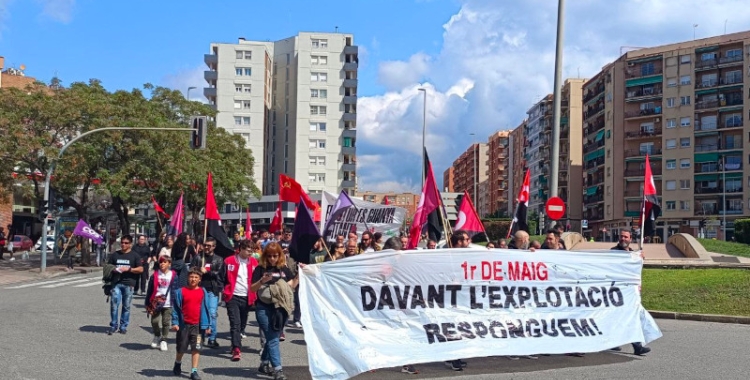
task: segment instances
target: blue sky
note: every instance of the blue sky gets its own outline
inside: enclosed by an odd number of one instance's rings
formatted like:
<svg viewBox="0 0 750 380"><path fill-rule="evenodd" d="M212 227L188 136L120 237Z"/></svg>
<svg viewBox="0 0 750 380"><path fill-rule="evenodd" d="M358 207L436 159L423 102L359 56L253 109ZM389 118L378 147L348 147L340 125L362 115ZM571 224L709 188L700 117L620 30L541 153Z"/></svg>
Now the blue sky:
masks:
<svg viewBox="0 0 750 380"><path fill-rule="evenodd" d="M413 191L419 189L422 112L421 86L428 89L428 127L427 144L439 184L444 170L473 142L483 141L496 130L512 129L522 121L528 108L553 89L556 0L408 0L234 1L56 0L0 0L0 55L5 57L6 67L25 65L27 74L45 81L57 75L65 84L97 77L110 90L134 88L148 82L183 90L190 86L205 87L203 57L212 42L235 42L239 36L255 40L279 40L303 31L339 31L353 33L360 48L360 78L358 116L358 172L360 189L380 191ZM715 35L750 30L750 9L744 0L579 0L567 1L563 76L588 78L619 55L621 46L647 47L687 40ZM190 93L194 99L201 97L200 90Z"/></svg>

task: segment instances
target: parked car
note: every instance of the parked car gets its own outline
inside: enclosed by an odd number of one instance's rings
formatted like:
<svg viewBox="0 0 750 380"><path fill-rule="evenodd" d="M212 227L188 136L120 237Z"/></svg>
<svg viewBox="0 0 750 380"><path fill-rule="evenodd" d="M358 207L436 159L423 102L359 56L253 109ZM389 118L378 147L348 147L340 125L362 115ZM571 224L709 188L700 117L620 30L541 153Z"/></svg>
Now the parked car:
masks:
<svg viewBox="0 0 750 380"><path fill-rule="evenodd" d="M13 248L15 252L30 251L34 244L32 240L27 236L22 235L14 235L13 244Z"/></svg>
<svg viewBox="0 0 750 380"><path fill-rule="evenodd" d="M55 237L51 235L47 235L47 248L48 252L52 252L54 248L55 242ZM34 247L35 252L36 251L41 251L41 245L42 241L40 237Z"/></svg>

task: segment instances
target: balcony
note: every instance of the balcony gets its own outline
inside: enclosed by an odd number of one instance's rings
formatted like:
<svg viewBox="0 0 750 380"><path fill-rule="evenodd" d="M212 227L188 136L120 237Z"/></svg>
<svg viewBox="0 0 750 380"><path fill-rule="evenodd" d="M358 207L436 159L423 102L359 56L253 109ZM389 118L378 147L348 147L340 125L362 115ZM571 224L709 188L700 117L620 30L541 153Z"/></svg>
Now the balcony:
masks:
<svg viewBox="0 0 750 380"><path fill-rule="evenodd" d="M742 55L734 55L736 56L728 57L724 57L719 59L719 65L724 65L740 63L744 60L743 59Z"/></svg>
<svg viewBox="0 0 750 380"><path fill-rule="evenodd" d="M351 162L349 163L343 163L342 166L342 170L346 172L355 171L356 171L356 163Z"/></svg>
<svg viewBox="0 0 750 380"><path fill-rule="evenodd" d="M731 143L720 144L722 143L699 144L694 147L695 152L709 152L714 151L727 150L742 149L742 141L735 141ZM738 135L738 139L740 138Z"/></svg>
<svg viewBox="0 0 750 380"><path fill-rule="evenodd" d="M643 177L645 174L645 169L626 169L624 173L625 178L626 177ZM652 166L651 170L653 175L655 176L662 175L662 169L661 165L656 167Z"/></svg>
<svg viewBox="0 0 750 380"><path fill-rule="evenodd" d="M589 204L599 202L603 202L603 195L601 194L596 194L598 195L586 196L583 199L584 204Z"/></svg>
<svg viewBox="0 0 750 380"><path fill-rule="evenodd" d="M352 146L344 146L341 148L342 154L347 155L355 155L356 153L356 147Z"/></svg>
<svg viewBox="0 0 750 380"><path fill-rule="evenodd" d="M343 120L346 122L356 122L356 113L346 112L343 115Z"/></svg>
<svg viewBox="0 0 750 380"><path fill-rule="evenodd" d="M731 119L729 120L719 124L719 129L739 128L744 126L742 119Z"/></svg>
<svg viewBox="0 0 750 380"><path fill-rule="evenodd" d="M624 117L627 118L632 118L648 116L661 114L661 106L649 109L644 109L632 111L627 111L624 113Z"/></svg>
<svg viewBox="0 0 750 380"><path fill-rule="evenodd" d="M585 152L589 152L604 146L605 144L604 140L602 139L597 142L593 142L589 143L583 145L583 151Z"/></svg>
<svg viewBox="0 0 750 380"><path fill-rule="evenodd" d="M596 159L595 160L587 161L585 165L586 169L592 169L598 167L596 166L604 165L605 161L604 157L600 157Z"/></svg>
<svg viewBox="0 0 750 380"><path fill-rule="evenodd" d="M344 79L343 84L344 87L349 88L353 88L357 87L358 83L358 80L356 79Z"/></svg>
<svg viewBox="0 0 750 380"><path fill-rule="evenodd" d="M625 157L640 157L644 156L648 154L649 156L660 155L662 154L662 149L659 147L653 147L655 148L647 149L630 149L625 151Z"/></svg>
<svg viewBox="0 0 750 380"><path fill-rule="evenodd" d="M663 70L661 67L658 67L650 70L646 69L626 69L626 79L632 79L650 76L658 75L662 74Z"/></svg>
<svg viewBox="0 0 750 380"><path fill-rule="evenodd" d="M660 128L655 128L652 130L641 130L637 132L626 132L625 135L628 138L648 138L660 136L662 135L662 129Z"/></svg>
<svg viewBox="0 0 750 380"><path fill-rule="evenodd" d="M204 54L204 62L210 67L211 67L215 66L218 62L218 56L214 54Z"/></svg>
<svg viewBox="0 0 750 380"><path fill-rule="evenodd" d="M358 53L358 46L345 46L344 49L343 53L346 54L352 54L357 55Z"/></svg>
<svg viewBox="0 0 750 380"><path fill-rule="evenodd" d="M704 110L716 108L733 106L738 105L742 105L744 100L740 97L736 97L729 100L713 100L699 101L695 103L695 110Z"/></svg>
<svg viewBox="0 0 750 380"><path fill-rule="evenodd" d="M355 181L351 180L342 180L341 185L342 188L354 188L355 186Z"/></svg>
<svg viewBox="0 0 750 380"><path fill-rule="evenodd" d="M644 100L653 97L660 97L663 92L662 87L658 87L652 88L641 89L633 91L626 91L626 101L636 101L640 99Z"/></svg>
<svg viewBox="0 0 750 380"><path fill-rule="evenodd" d="M358 63L356 62L345 62L343 68L346 71L353 71L357 70L358 66Z"/></svg>
<svg viewBox="0 0 750 380"><path fill-rule="evenodd" d="M715 203L711 203L706 205L698 204L694 213L695 216L724 215L724 209L720 209ZM727 215L739 215L743 213L741 207L737 207L733 208L731 207L725 211Z"/></svg>
<svg viewBox="0 0 750 380"><path fill-rule="evenodd" d="M209 71L204 71L204 79L209 82L214 81L215 81L218 79L218 75L217 71L213 70L207 70Z"/></svg>
<svg viewBox="0 0 750 380"><path fill-rule="evenodd" d="M210 88L205 88L203 89L203 93L206 98L215 98L217 95L217 89L214 87L208 87Z"/></svg>
<svg viewBox="0 0 750 380"><path fill-rule="evenodd" d="M357 96L344 96L343 99L343 103L345 104L356 105L357 103Z"/></svg>
<svg viewBox="0 0 750 380"><path fill-rule="evenodd" d="M592 89L587 90L586 93L583 98L583 102L586 103L588 102L599 95L604 93L605 89L605 84L601 81Z"/></svg>
<svg viewBox="0 0 750 380"><path fill-rule="evenodd" d="M345 128L342 133L342 137L347 138L356 138L357 131L356 128Z"/></svg>
<svg viewBox="0 0 750 380"><path fill-rule="evenodd" d="M694 167L694 174L703 173L720 172L724 171L728 172L743 171L742 164L736 163L732 164L732 163L727 164L725 169L722 162L711 162L709 163L696 163Z"/></svg>
<svg viewBox="0 0 750 380"><path fill-rule="evenodd" d="M586 111L585 111L583 115L584 119L587 119L601 112L605 109L605 105L603 102L596 106L588 107Z"/></svg>
<svg viewBox="0 0 750 380"><path fill-rule="evenodd" d="M637 197L641 197L642 195L642 191L639 189L625 189L623 195L624 193L624 197L631 197L629 198Z"/></svg>

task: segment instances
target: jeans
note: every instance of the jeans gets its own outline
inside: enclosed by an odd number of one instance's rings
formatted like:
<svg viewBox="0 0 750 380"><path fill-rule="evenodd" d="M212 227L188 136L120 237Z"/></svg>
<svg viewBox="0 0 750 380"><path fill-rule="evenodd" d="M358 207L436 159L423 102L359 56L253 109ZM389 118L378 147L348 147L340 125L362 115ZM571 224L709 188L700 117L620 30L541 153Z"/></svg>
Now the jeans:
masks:
<svg viewBox="0 0 750 380"><path fill-rule="evenodd" d="M294 289L294 303L293 320L297 322L301 322L301 311L300 307L299 290L299 285L298 287Z"/></svg>
<svg viewBox="0 0 750 380"><path fill-rule="evenodd" d="M162 341L166 341L171 326L172 310L171 308L162 308L162 310L151 315L151 320L153 331L155 337L160 337Z"/></svg>
<svg viewBox="0 0 750 380"><path fill-rule="evenodd" d="M226 304L227 314L229 319L232 350L233 349L241 347L241 333L242 327L246 324L249 310L248 300L247 297L243 297L234 295Z"/></svg>
<svg viewBox="0 0 750 380"><path fill-rule="evenodd" d="M119 329L122 331L126 331L129 323L130 313L130 309L133 293L133 287L119 283L114 285L111 291L110 307L111 321L110 326L112 330L117 330L118 326L118 312L121 302L122 304L122 312L119 321Z"/></svg>
<svg viewBox="0 0 750 380"><path fill-rule="evenodd" d="M272 305L267 305L260 302L256 302L256 319L266 339L266 341L262 351L261 362L270 362L272 367L276 370L281 369L282 365L281 360L280 350L279 346L280 342L279 338L282 331L273 329L271 320L276 311L275 307ZM286 323L286 319L282 325Z"/></svg>
<svg viewBox="0 0 750 380"><path fill-rule="evenodd" d="M141 293L145 294L148 282L149 276L149 265L151 264L146 261L148 260L140 260L140 264L144 269L142 273L136 278L136 283L134 289L136 292L140 289Z"/></svg>
<svg viewBox="0 0 750 380"><path fill-rule="evenodd" d="M217 331L217 323L218 309L219 297L212 292L207 290L206 295L208 305L209 313L212 320L211 325L210 323L211 332L208 337L208 340L212 341L216 341Z"/></svg>

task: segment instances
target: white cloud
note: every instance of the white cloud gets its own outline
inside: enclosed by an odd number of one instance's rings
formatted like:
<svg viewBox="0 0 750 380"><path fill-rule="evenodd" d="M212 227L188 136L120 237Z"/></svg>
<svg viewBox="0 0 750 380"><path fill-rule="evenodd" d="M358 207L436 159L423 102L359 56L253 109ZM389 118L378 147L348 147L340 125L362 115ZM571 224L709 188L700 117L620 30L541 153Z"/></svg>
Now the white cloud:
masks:
<svg viewBox="0 0 750 380"><path fill-rule="evenodd" d="M56 21L68 24L72 19L72 15L75 5L75 0L36 0L43 6L42 13L43 15Z"/></svg>
<svg viewBox="0 0 750 380"><path fill-rule="evenodd" d="M190 87L196 87L190 91L190 100L204 102L206 104L207 100L203 95L203 88L206 87L206 82L204 78L205 65L199 65L198 67L190 68L186 68L164 77L161 83L166 87L178 90L187 96L187 89Z"/></svg>
<svg viewBox="0 0 750 380"><path fill-rule="evenodd" d="M438 54L429 55L416 51L407 61L381 61L378 72L380 82L388 89L385 94L359 98L358 113L358 151L364 154L381 156L380 165L396 165L387 169L391 177L387 180L405 184L418 182L421 170L419 165L422 121L422 94L417 91L422 80L428 80L428 134L427 143L438 181L442 183L442 171L473 142L468 133L474 133L483 141L496 130L515 128L525 117L527 110L542 97L552 92L557 13L557 1L533 0L521 2L499 2L495 0L463 0L461 9L444 24L442 47ZM723 34L726 19L729 33L737 31L750 23L750 9L740 0L707 1L699 0L636 0L612 2L593 0L567 1L563 71L564 77L590 77L620 55L621 47L632 46L650 47L692 39L693 23L698 23L697 38ZM360 170L360 177L365 184L385 183L371 179L373 170Z"/></svg>

